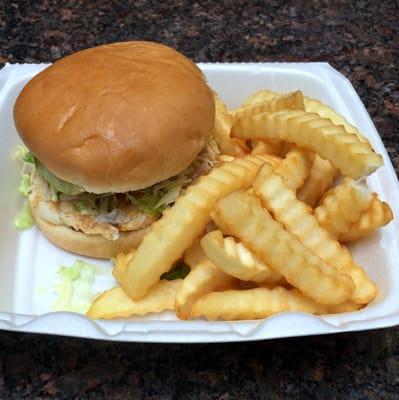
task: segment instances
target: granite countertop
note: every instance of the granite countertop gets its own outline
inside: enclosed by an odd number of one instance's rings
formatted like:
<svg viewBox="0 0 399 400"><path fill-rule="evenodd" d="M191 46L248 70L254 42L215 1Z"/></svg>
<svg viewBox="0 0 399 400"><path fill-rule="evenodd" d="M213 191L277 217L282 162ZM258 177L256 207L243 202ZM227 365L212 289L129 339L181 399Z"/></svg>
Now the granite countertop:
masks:
<svg viewBox="0 0 399 400"><path fill-rule="evenodd" d="M398 81L399 27L399 9L396 1L361 1L335 2L313 1L274 2L256 1L206 1L200 2L178 1L163 1L162 5L155 1L80 1L23 0L3 2L0 11L0 62L49 62L77 50L108 42L132 39L148 39L162 42L178 49L196 61L327 61L350 79L367 108L383 139L398 174L399 172L399 85ZM193 345L126 344L4 332L0 332L0 399L36 398L41 399L118 399L135 398L256 399L399 399L399 327L385 330L239 344Z"/></svg>

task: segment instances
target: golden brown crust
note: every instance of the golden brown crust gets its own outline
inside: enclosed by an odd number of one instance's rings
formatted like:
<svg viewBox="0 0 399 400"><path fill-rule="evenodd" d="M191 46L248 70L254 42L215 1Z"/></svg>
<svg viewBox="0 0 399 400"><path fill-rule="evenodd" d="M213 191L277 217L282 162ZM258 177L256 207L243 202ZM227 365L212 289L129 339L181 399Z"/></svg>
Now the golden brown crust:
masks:
<svg viewBox="0 0 399 400"><path fill-rule="evenodd" d="M59 247L63 249L80 255L98 258L108 258L113 257L120 253L126 253L140 244L144 235L151 229L149 227L139 230L128 232L120 232L118 240L108 240L100 235L88 235L74 230L64 225L55 225L46 221L39 216L32 207L32 212L36 223L39 228L48 239L50 241Z"/></svg>
<svg viewBox="0 0 399 400"><path fill-rule="evenodd" d="M191 61L176 51L165 46L150 42L126 42L101 46L75 53L58 61L33 78L25 87L15 103L14 116L16 127L23 141L50 171L62 179L83 187L90 192L124 192L147 187L181 172L193 161L209 139L214 123L214 104L213 95L206 83L202 73Z"/></svg>

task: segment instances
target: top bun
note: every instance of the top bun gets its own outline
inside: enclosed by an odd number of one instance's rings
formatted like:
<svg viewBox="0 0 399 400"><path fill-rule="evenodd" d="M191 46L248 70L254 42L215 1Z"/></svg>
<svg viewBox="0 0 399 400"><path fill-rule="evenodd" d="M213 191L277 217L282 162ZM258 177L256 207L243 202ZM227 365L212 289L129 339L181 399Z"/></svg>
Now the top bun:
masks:
<svg viewBox="0 0 399 400"><path fill-rule="evenodd" d="M214 102L213 95L198 67L182 54L166 46L151 42L134 41L105 45L78 52L58 61L33 78L23 89L14 106L14 118L16 127L24 143L49 170L61 179L83 187L89 192L99 193L110 192L123 192L145 188L179 173L191 163L206 144L212 131L214 122Z"/></svg>

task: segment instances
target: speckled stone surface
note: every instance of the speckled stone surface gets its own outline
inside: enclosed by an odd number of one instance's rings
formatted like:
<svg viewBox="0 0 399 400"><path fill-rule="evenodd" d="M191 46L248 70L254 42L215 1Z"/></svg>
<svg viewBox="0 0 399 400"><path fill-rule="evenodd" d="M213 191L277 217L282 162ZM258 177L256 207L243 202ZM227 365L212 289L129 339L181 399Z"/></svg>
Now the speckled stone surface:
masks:
<svg viewBox="0 0 399 400"><path fill-rule="evenodd" d="M328 61L351 80L378 128L398 173L399 169L399 85L398 81L399 27L399 9L396 1L351 1L341 2L311 1L275 2L257 1L192 2L184 1L135 1L26 1L0 1L0 62L49 62L77 50L103 43L132 39L149 39L171 45L197 61ZM399 399L399 327L379 331L253 343L214 345L157 345L123 344L0 332L0 399L128 399L300 399Z"/></svg>

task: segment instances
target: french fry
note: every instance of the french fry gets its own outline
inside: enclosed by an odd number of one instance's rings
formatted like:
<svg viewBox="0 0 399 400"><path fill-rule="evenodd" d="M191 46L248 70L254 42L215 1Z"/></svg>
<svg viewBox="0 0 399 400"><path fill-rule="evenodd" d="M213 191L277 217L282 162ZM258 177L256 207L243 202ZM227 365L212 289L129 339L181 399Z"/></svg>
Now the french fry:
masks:
<svg viewBox="0 0 399 400"><path fill-rule="evenodd" d="M266 155L264 154L279 156L281 153L281 149L282 145L280 141L276 141L268 140L270 141L260 140L256 140L258 141L253 141L251 153L251 155Z"/></svg>
<svg viewBox="0 0 399 400"><path fill-rule="evenodd" d="M357 128L352 125L342 116L337 113L330 107L322 103L321 101L304 96L303 97L303 102L305 107L305 111L309 113L315 113L319 115L323 118L327 118L331 120L335 125L343 125L345 129L348 133L356 134L360 142L368 143L367 139L359 132ZM268 90L262 90L255 93L249 97L244 101L243 107L253 105L259 103L266 102L290 95L290 93L281 93L275 92Z"/></svg>
<svg viewBox="0 0 399 400"><path fill-rule="evenodd" d="M277 98L280 94L267 90L262 90L252 94L248 97L245 100L239 108L232 110L230 110L230 114L234 117L237 113L248 107L259 103L268 102L273 100Z"/></svg>
<svg viewBox="0 0 399 400"><path fill-rule="evenodd" d="M310 114L303 111L280 111L260 114L249 117L243 117L236 120L232 128L231 135L238 138L243 138L268 140L272 139L283 140L296 144L300 147L310 150L319 154L322 158L327 159L344 175L354 178L358 178L369 175L382 165L382 157L374 152L369 144L360 142L356 135L347 133L343 126L336 126L328 119L323 119L317 114Z"/></svg>
<svg viewBox="0 0 399 400"><path fill-rule="evenodd" d="M134 249L127 254L123 254L121 253L116 256L116 260L112 273L114 277L117 281L121 280L126 270L128 262L134 257L135 251Z"/></svg>
<svg viewBox="0 0 399 400"><path fill-rule="evenodd" d="M275 169L275 173L283 178L286 185L290 188L294 190L302 186L305 180L309 174L312 164L312 159L308 153L304 150L298 148L294 148L287 153L285 158L282 161Z"/></svg>
<svg viewBox="0 0 399 400"><path fill-rule="evenodd" d="M228 162L212 169L208 175L202 177L194 184L177 200L173 206L164 212L163 217L153 223L151 231L145 235L134 256L127 265L126 271L119 283L131 299L138 299L144 296L152 286L158 282L162 274L170 269L174 262L181 258L184 252L203 231L206 226L210 221L210 212L218 199L235 190L249 186L252 182L264 161L256 156L248 156L244 158L239 158L232 162Z"/></svg>
<svg viewBox="0 0 399 400"><path fill-rule="evenodd" d="M268 209L283 226L312 251L315 255L319 257L330 266L335 268L342 273L350 276L353 280L355 284L355 289L350 297L353 302L363 304L370 302L376 296L376 288L375 283L371 282L364 270L355 264L349 251L329 235L327 231L320 227L309 206L297 200L295 192L286 186L282 178L272 172L272 168L268 163L261 168L253 185L255 191L261 198Z"/></svg>
<svg viewBox="0 0 399 400"><path fill-rule="evenodd" d="M359 141L364 143L368 143L368 140L359 132L357 128L352 125L342 116L337 113L330 107L324 104L318 100L307 97L304 97L305 111L311 113L315 113L319 115L323 118L329 119L336 125L341 125L345 127L346 132L354 134L358 137Z"/></svg>
<svg viewBox="0 0 399 400"><path fill-rule="evenodd" d="M214 136L217 143L222 153L227 155L238 156L243 155L249 152L243 140L232 138L230 137L230 133L233 121L233 117L229 114L225 106L221 100L220 100L219 96L215 94L215 115Z"/></svg>
<svg viewBox="0 0 399 400"><path fill-rule="evenodd" d="M258 157L258 158L270 164L275 167L279 165L281 163L282 159L279 157L274 155L268 154L261 154L256 156Z"/></svg>
<svg viewBox="0 0 399 400"><path fill-rule="evenodd" d="M219 289L229 288L234 287L235 279L225 273L211 262L207 258L198 264L187 276L184 280L182 285L176 295L175 308L177 316L181 319L185 320L189 318L192 306L201 296Z"/></svg>
<svg viewBox="0 0 399 400"><path fill-rule="evenodd" d="M303 96L301 91L297 91L284 96L279 96L268 101L255 103L245 107L241 108L234 113L234 119L245 117L267 112L272 112L282 110L305 110Z"/></svg>
<svg viewBox="0 0 399 400"><path fill-rule="evenodd" d="M335 238L349 230L352 224L356 223L360 218L362 212L368 208L372 201L372 196L367 187L364 183L357 182L349 178L345 178L343 183L329 190L323 197L318 207L314 210L314 214L321 226L328 231L331 236Z"/></svg>
<svg viewBox="0 0 399 400"><path fill-rule="evenodd" d="M338 235L338 240L342 242L348 242L357 240L369 234L374 230L388 224L393 218L392 210L386 202L379 200L377 194L373 192L370 206L362 212L358 221L350 225L349 229L345 232Z"/></svg>
<svg viewBox="0 0 399 400"><path fill-rule="evenodd" d="M356 311L360 309L365 305L363 304L358 304L354 302L350 301L346 301L340 304L328 307L328 313L331 314L341 313L350 312Z"/></svg>
<svg viewBox="0 0 399 400"><path fill-rule="evenodd" d="M307 204L313 208L317 205L320 199L323 195L332 185L339 172L328 160L324 160L316 153L308 177L301 188L298 190L297 195L298 199Z"/></svg>
<svg viewBox="0 0 399 400"><path fill-rule="evenodd" d="M135 315L142 315L150 313L157 313L166 310L173 310L175 305L175 297L183 282L180 278L172 281L163 280L159 282L148 291L147 296L137 301L132 300L129 296L128 297L120 287L115 287L104 292L94 300L87 314L87 316L93 319L108 319L129 317Z"/></svg>
<svg viewBox="0 0 399 400"><path fill-rule="evenodd" d="M347 132L355 134L358 138L360 142L367 143L367 139L361 134L357 128L349 123L343 116L338 114L330 107L318 100L305 96L303 96L303 102L305 107L305 111L309 113L314 113L319 115L323 118L328 118L335 125L343 125ZM290 95L292 93L281 93L273 92L270 90L261 90L249 96L244 102L242 107L246 107L263 102L279 99L278 98Z"/></svg>
<svg viewBox="0 0 399 400"><path fill-rule="evenodd" d="M278 110L291 109L304 110L303 94L299 91L283 96L279 96L269 101L259 102L236 110L233 114L234 119L240 118L244 116L249 116L265 112L278 111ZM282 143L280 141L272 140L260 140L253 143L251 154L255 155L258 154L266 154L281 155L281 147Z"/></svg>
<svg viewBox="0 0 399 400"><path fill-rule="evenodd" d="M281 153L281 157L284 159L290 151L297 149L299 149L299 148L296 144L288 142L283 142L282 145ZM306 151L308 155L313 155L314 153L310 151Z"/></svg>
<svg viewBox="0 0 399 400"><path fill-rule="evenodd" d="M222 162L230 162L234 161L236 157L228 155L220 154L219 153L216 157L217 161Z"/></svg>
<svg viewBox="0 0 399 400"><path fill-rule="evenodd" d="M184 253L183 259L184 263L190 267L190 269L192 269L196 267L200 262L206 259L206 256L201 246L200 242L200 238L197 238L194 242Z"/></svg>
<svg viewBox="0 0 399 400"><path fill-rule="evenodd" d="M270 268L253 254L241 242L237 243L232 237L223 238L222 231L213 231L204 236L201 241L201 245L208 259L218 267L225 273L236 278L246 281L251 281L259 283L264 282L275 283L281 281L282 276Z"/></svg>
<svg viewBox="0 0 399 400"><path fill-rule="evenodd" d="M271 91L272 90L263 89L252 94L243 101L242 107L245 107L253 105L259 103L271 101L275 99L280 96L282 96L285 94Z"/></svg>
<svg viewBox="0 0 399 400"><path fill-rule="evenodd" d="M211 215L213 220L224 233L237 237L260 258L282 275L291 284L299 289L307 296L322 304L330 305L342 303L350 297L354 288L352 279L329 266L306 247L292 234L285 230L281 224L273 219L267 210L263 208L258 198L251 194L240 191L236 191L218 201Z"/></svg>
<svg viewBox="0 0 399 400"><path fill-rule="evenodd" d="M286 289L282 287L277 287L273 289L263 287L245 290L231 290L220 292L215 292L202 296L193 306L191 312L191 316L195 318L204 317L208 320L227 320L258 319L265 318L273 314L292 311L305 312L316 314L322 314L327 313L327 307L319 304L303 295L298 289Z"/></svg>

